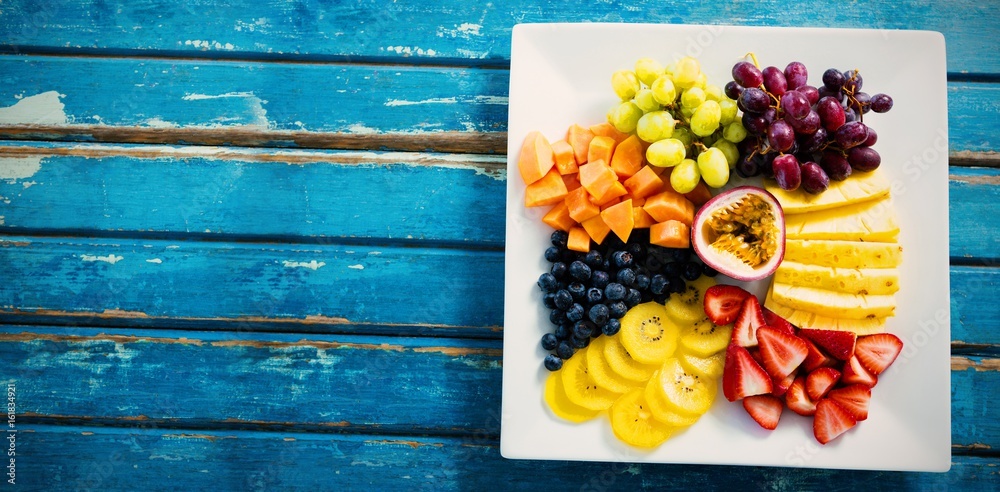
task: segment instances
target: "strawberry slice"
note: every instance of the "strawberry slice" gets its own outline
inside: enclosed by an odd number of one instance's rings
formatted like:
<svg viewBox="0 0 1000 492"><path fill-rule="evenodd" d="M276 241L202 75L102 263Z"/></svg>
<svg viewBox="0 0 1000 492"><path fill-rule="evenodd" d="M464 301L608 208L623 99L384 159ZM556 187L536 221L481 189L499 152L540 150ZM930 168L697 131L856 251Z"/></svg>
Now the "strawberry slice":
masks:
<svg viewBox="0 0 1000 492"><path fill-rule="evenodd" d="M803 329L798 332L799 337L805 338L813 342L832 356L840 360L845 361L849 359L854 353L857 336L853 332L830 330L808 329Z"/></svg>
<svg viewBox="0 0 1000 492"><path fill-rule="evenodd" d="M894 335L887 333L880 333L859 338L855 350L855 354L863 366L871 373L876 376L881 373L892 364L902 350L903 344L901 340Z"/></svg>
<svg viewBox="0 0 1000 492"><path fill-rule="evenodd" d="M828 399L824 399L817 402L813 425L814 436L821 444L825 444L838 437L848 430L855 426L857 422L847 410L832 400Z"/></svg>
<svg viewBox="0 0 1000 492"><path fill-rule="evenodd" d="M844 363L842 370L841 383L846 385L853 384L861 384L869 387L873 387L877 384L878 378L866 369L859 360L858 357L854 356Z"/></svg>
<svg viewBox="0 0 1000 492"><path fill-rule="evenodd" d="M754 395L743 398L743 407L752 418L762 427L769 430L773 430L777 427L784 405L780 399L772 395Z"/></svg>
<svg viewBox="0 0 1000 492"><path fill-rule="evenodd" d="M783 331L791 335L796 335L796 327L789 322L784 318L763 306L762 311L765 322L765 324Z"/></svg>
<svg viewBox="0 0 1000 492"><path fill-rule="evenodd" d="M775 328L765 325L757 329L757 337L764 366L770 375L778 379L783 379L793 372L805 359L808 354L808 348L803 340L793 335L788 334Z"/></svg>
<svg viewBox="0 0 1000 492"><path fill-rule="evenodd" d="M807 339L803 338L809 350L809 352L806 358L803 362L802 367L805 371L810 372L820 367L833 367L841 364L835 359L829 356L812 342Z"/></svg>
<svg viewBox="0 0 1000 492"><path fill-rule="evenodd" d="M828 398L843 407L857 421L862 421L867 419L868 415L869 404L871 396L871 388L861 384L852 384L829 392Z"/></svg>
<svg viewBox="0 0 1000 492"><path fill-rule="evenodd" d="M712 323L716 325L724 325L732 323L738 316L745 299L752 296L749 292L737 286L719 284L708 288L704 296L704 309L707 316Z"/></svg>
<svg viewBox="0 0 1000 492"><path fill-rule="evenodd" d="M822 367L814 370L807 375L806 382L806 392L812 400L817 401L823 398L834 387L841 377L841 373L834 368L826 367Z"/></svg>
<svg viewBox="0 0 1000 492"><path fill-rule="evenodd" d="M816 402L810 399L806 391L806 376L797 376L788 389L785 395L785 400L788 407L794 412L803 416L812 416L816 411Z"/></svg>
<svg viewBox="0 0 1000 492"><path fill-rule="evenodd" d="M783 379L778 379L772 378L772 395L780 397L786 394L790 386L797 376L797 372L794 371Z"/></svg>
<svg viewBox="0 0 1000 492"><path fill-rule="evenodd" d="M758 344L756 332L759 327L766 324L763 315L759 301L755 296L749 296L744 300L739 313L736 319L732 335L732 342L743 347L752 347Z"/></svg>
<svg viewBox="0 0 1000 492"><path fill-rule="evenodd" d="M738 345L730 344L727 349L723 378L723 392L728 401L735 401L749 396L770 393L772 389L771 379L761 366L754 360L747 349Z"/></svg>

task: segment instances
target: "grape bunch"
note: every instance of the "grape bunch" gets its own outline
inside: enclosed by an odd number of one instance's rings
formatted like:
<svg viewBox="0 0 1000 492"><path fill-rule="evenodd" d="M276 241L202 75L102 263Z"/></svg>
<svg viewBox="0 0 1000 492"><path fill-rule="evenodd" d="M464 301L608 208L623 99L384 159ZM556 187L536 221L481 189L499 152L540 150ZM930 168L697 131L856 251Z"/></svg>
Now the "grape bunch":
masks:
<svg viewBox="0 0 1000 492"><path fill-rule="evenodd" d="M863 122L863 115L871 111L882 113L889 111L893 103L892 98L885 94L870 95L861 91L863 80L859 71L830 69L823 74L821 88L808 85L808 71L804 64L792 61L783 71L772 65L760 70L755 61L740 61L732 69L733 80L724 87L726 95L735 99L743 115L740 120L749 136L739 144L740 157L734 168L740 177L765 176L774 178L782 189L791 191L801 187L809 193L817 194L827 190L831 179L839 181L847 178L853 171L868 172L880 167L881 157L872 147L878 138L876 132Z"/></svg>
<svg viewBox="0 0 1000 492"><path fill-rule="evenodd" d="M676 192L689 193L703 180L708 186L716 188L724 186L729 180L731 170L736 164L740 154L736 145L746 137L746 132L738 118L736 101L726 95L720 87L708 83L697 59L685 57L665 68L653 59L644 58L637 61L634 70L622 70L614 73L611 80L613 89L622 101L610 109L607 119L616 129L624 133L633 134L648 144L646 159L650 165L661 167L674 167L669 182Z"/></svg>
<svg viewBox="0 0 1000 492"><path fill-rule="evenodd" d="M591 339L603 335L614 335L621 329L620 320L629 309L641 303L653 301L664 303L671 294L684 292L688 281L694 281L703 275L714 276L718 273L695 259L691 249L667 248L649 244L648 231L635 230L626 244L613 235L586 254L567 249L567 232L557 230L551 234L551 246L543 253L551 268L539 277L537 283L543 294L543 304L549 310L549 318L555 330L542 336L541 344L544 349L551 352L544 360L545 367L551 371L561 369L563 360L568 359L578 350L588 346Z"/></svg>

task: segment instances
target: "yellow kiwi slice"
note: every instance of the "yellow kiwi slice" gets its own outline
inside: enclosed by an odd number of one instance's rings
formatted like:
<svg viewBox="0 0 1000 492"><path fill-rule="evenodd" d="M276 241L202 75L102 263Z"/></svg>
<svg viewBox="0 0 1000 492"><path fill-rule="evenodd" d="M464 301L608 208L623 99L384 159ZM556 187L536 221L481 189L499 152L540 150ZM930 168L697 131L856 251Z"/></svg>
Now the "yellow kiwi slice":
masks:
<svg viewBox="0 0 1000 492"><path fill-rule="evenodd" d="M631 308L621 320L621 327L619 335L622 344L635 360L647 364L660 364L674 353L681 328L667 316L663 306L655 302L647 302Z"/></svg>
<svg viewBox="0 0 1000 492"><path fill-rule="evenodd" d="M665 304L666 311L669 316L678 323L682 325L694 324L705 317L704 306L704 296L707 289L716 284L715 279L703 275L694 281L688 283L683 292L672 294Z"/></svg>
<svg viewBox="0 0 1000 492"><path fill-rule="evenodd" d="M723 375L725 359L725 351L718 352L708 357L700 357L679 350L676 357L684 368L694 374L702 376L710 379L717 380Z"/></svg>
<svg viewBox="0 0 1000 492"><path fill-rule="evenodd" d="M617 399L611 408L610 413L611 426L614 433L619 439L626 443L637 447L652 448L661 444L669 438L674 428L656 420L650 411L649 406L644 397L644 390L640 388L635 388Z"/></svg>
<svg viewBox="0 0 1000 492"><path fill-rule="evenodd" d="M612 370L617 374L631 381L639 383L648 380L653 373L660 367L654 364L645 364L635 360L622 344L619 336L613 336L609 337L597 337L607 339L604 348L604 356L606 361Z"/></svg>
<svg viewBox="0 0 1000 492"><path fill-rule="evenodd" d="M587 351L581 350L566 361L560 371L565 392L571 402L588 409L598 411L609 408L619 395L605 388L599 386L593 379L589 373L586 359Z"/></svg>
<svg viewBox="0 0 1000 492"><path fill-rule="evenodd" d="M731 325L715 326L707 317L692 325L683 329L679 340L680 350L701 357L707 357L726 349L730 341L733 327Z"/></svg>
<svg viewBox="0 0 1000 492"><path fill-rule="evenodd" d="M672 409L666 401L662 391L658 388L659 384L658 371L650 380L644 389L644 395L654 417L658 420L666 424L676 427L685 427L694 424L700 417L700 415L688 414L683 414Z"/></svg>
<svg viewBox="0 0 1000 492"><path fill-rule="evenodd" d="M544 399L553 413L557 416L565 420L576 423L583 422L591 419L598 415L598 411L585 408L574 403L567 397L563 384L560 372L551 372L548 377L545 384Z"/></svg>
<svg viewBox="0 0 1000 492"><path fill-rule="evenodd" d="M658 379L660 388L665 398L665 402L674 410L687 414L703 414L709 409L715 397L717 390L717 384L715 379L705 377L685 369L676 358L669 358L661 368Z"/></svg>
<svg viewBox="0 0 1000 492"><path fill-rule="evenodd" d="M604 347L609 337L601 336L592 341L587 348L587 365L589 373L598 386L619 394L627 392L638 385L623 377L614 372L607 362L604 356Z"/></svg>

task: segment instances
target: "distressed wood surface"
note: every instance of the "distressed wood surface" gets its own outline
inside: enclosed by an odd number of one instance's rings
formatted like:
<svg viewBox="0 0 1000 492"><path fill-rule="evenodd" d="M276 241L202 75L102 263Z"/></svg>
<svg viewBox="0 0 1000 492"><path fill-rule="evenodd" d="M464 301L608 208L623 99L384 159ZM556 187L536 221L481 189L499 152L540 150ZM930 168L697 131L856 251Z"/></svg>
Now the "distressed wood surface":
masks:
<svg viewBox="0 0 1000 492"><path fill-rule="evenodd" d="M1000 14L1000 5L994 2L929 0L861 1L848 7L815 1L804 8L789 8L787 3L774 0L723 4L684 0L667 4L655 1L605 2L593 4L538 3L521 1L484 4L471 9L468 3L452 0L414 4L384 0L323 1L241 0L227 2L193 1L180 4L163 0L124 1L60 0L39 3L29 0L6 0L0 22L0 36L9 51L44 52L87 52L222 57L253 57L311 59L360 59L407 58L414 63L425 62L506 65L510 57L509 37L514 24L536 22L625 22L904 29L943 31L948 47L948 70L955 73L1000 73L1000 57L994 42L1000 32L995 20Z"/></svg>

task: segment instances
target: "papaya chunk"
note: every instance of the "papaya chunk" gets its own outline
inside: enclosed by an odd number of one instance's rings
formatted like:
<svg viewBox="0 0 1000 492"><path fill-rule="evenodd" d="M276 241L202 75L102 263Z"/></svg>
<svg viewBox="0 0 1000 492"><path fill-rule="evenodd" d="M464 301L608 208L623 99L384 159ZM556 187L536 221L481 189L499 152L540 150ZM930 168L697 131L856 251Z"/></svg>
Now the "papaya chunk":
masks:
<svg viewBox="0 0 1000 492"><path fill-rule="evenodd" d="M566 185L561 176L556 169L552 169L542 178L527 186L525 197L525 206L530 207L552 205L564 200L568 192Z"/></svg>
<svg viewBox="0 0 1000 492"><path fill-rule="evenodd" d="M655 194L663 188L664 182L654 171L652 166L645 166L629 178L624 181L624 185L629 191L633 197L640 198L645 198Z"/></svg>
<svg viewBox="0 0 1000 492"><path fill-rule="evenodd" d="M595 135L587 128L574 124L567 130L566 140L572 147L576 161L579 165L587 162L588 153L590 144Z"/></svg>
<svg viewBox="0 0 1000 492"><path fill-rule="evenodd" d="M611 231L610 227L605 222L599 215L580 223L593 241L598 244L601 244L605 238Z"/></svg>
<svg viewBox="0 0 1000 492"><path fill-rule="evenodd" d="M595 136L600 136L611 137L617 144L627 139L630 135L619 131L612 125L608 122L604 122L602 123L590 126L589 129Z"/></svg>
<svg viewBox="0 0 1000 492"><path fill-rule="evenodd" d="M634 227L634 219L632 209L632 201L629 199L609 207L601 212L601 217L609 227L623 242L627 241Z"/></svg>
<svg viewBox="0 0 1000 492"><path fill-rule="evenodd" d="M712 194L705 182L700 180L694 189L683 195L695 205L699 207L712 198Z"/></svg>
<svg viewBox="0 0 1000 492"><path fill-rule="evenodd" d="M592 198L592 201L597 205L603 208L614 200L627 195L627 189L619 182L615 182L608 191L601 198Z"/></svg>
<svg viewBox="0 0 1000 492"><path fill-rule="evenodd" d="M610 164L612 168L618 176L628 178L639 172L643 165L645 152L642 147L642 142L637 136L632 135L616 146L614 150Z"/></svg>
<svg viewBox="0 0 1000 492"><path fill-rule="evenodd" d="M677 220L689 226L692 224L694 216L694 206L690 200L672 190L666 190L649 198L648 197L643 207L657 222L664 222L670 220Z"/></svg>
<svg viewBox="0 0 1000 492"><path fill-rule="evenodd" d="M604 160L596 160L580 166L578 175L581 185L590 193L592 197L599 198L603 197L615 184L619 184L617 177L612 169L608 166Z"/></svg>
<svg viewBox="0 0 1000 492"><path fill-rule="evenodd" d="M586 253L590 251L591 236L583 227L577 226L570 229L567 243L567 247L569 250Z"/></svg>
<svg viewBox="0 0 1000 492"><path fill-rule="evenodd" d="M599 160L607 163L611 162L616 144L613 138L605 136L596 136L591 142L588 151L588 157L587 162L594 162Z"/></svg>
<svg viewBox="0 0 1000 492"><path fill-rule="evenodd" d="M568 231L573 227L577 225L577 221L573 220L569 213L569 209L564 201L558 203L548 212L543 216L542 221L554 229Z"/></svg>
<svg viewBox="0 0 1000 492"><path fill-rule="evenodd" d="M688 248L690 245L690 230L688 225L676 220L670 220L653 224L650 228L650 243L656 245L671 248Z"/></svg>
<svg viewBox="0 0 1000 492"><path fill-rule="evenodd" d="M648 228L657 222L640 206L633 206L633 226L635 229L644 228Z"/></svg>
<svg viewBox="0 0 1000 492"><path fill-rule="evenodd" d="M525 183L529 185L542 179L555 164L554 156L552 148L547 139L539 131L532 131L526 137L522 145L518 161L518 167L522 178Z"/></svg>
<svg viewBox="0 0 1000 492"><path fill-rule="evenodd" d="M600 208L590 200L590 196L585 188L581 187L577 189L570 191L567 195L564 202L567 206L569 215L574 220L578 222L582 222L595 216L600 214Z"/></svg>
<svg viewBox="0 0 1000 492"><path fill-rule="evenodd" d="M564 139L551 144L556 167L562 175L576 174L578 170L578 166L573 148Z"/></svg>

